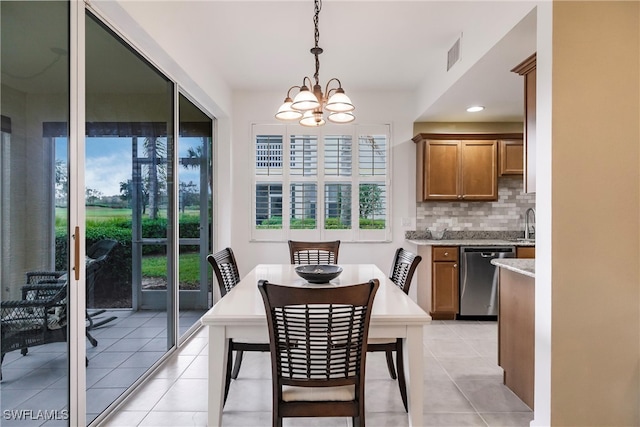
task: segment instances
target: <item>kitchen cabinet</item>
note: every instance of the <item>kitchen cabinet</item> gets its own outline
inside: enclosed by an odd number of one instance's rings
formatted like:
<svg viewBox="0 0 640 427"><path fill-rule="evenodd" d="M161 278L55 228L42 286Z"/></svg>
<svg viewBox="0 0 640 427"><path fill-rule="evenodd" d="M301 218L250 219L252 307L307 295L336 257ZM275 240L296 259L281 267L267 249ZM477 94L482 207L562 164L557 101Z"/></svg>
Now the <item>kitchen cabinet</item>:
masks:
<svg viewBox="0 0 640 427"><path fill-rule="evenodd" d="M499 268L499 304L498 327L498 363L503 369L503 382L509 388L526 404L533 410L534 406L535 347L535 278L503 268Z"/></svg>
<svg viewBox="0 0 640 427"><path fill-rule="evenodd" d="M535 247L533 246L520 246L516 247L516 258L535 258Z"/></svg>
<svg viewBox="0 0 640 427"><path fill-rule="evenodd" d="M525 112L524 131L524 188L526 193L534 193L536 190L536 159L535 154L536 136L536 55L535 53L510 70L524 77L524 107Z"/></svg>
<svg viewBox="0 0 640 427"><path fill-rule="evenodd" d="M514 139L508 140L499 140L499 176L508 175L522 175L523 173L524 158L523 141L522 139Z"/></svg>
<svg viewBox="0 0 640 427"><path fill-rule="evenodd" d="M440 134L422 133L415 136L413 140L416 144L416 195L417 201L450 201L497 200L498 158L498 140L516 141L522 138L522 134Z"/></svg>
<svg viewBox="0 0 640 427"><path fill-rule="evenodd" d="M435 319L454 319L459 310L459 288L458 247L438 247L434 246L432 249L431 306L430 315Z"/></svg>

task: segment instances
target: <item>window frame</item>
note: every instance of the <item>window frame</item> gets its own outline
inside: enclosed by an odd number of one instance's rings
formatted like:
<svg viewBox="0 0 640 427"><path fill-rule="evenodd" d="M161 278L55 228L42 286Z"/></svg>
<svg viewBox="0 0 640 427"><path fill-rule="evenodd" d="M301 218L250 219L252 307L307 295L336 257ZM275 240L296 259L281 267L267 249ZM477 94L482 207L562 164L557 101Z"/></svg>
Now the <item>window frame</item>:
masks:
<svg viewBox="0 0 640 427"><path fill-rule="evenodd" d="M392 215L392 195L391 179L392 173L392 153L391 128L390 124L374 125L327 125L320 128L306 128L299 125L269 124L252 124L250 146L252 163L251 170L252 175L250 192L251 198L250 233L252 241L275 241L280 242L290 240L339 240L349 242L391 242ZM325 229L325 184L346 184L351 184L351 229ZM307 184L312 183L316 185L316 229L290 229L291 198L291 184ZM359 185L373 183L384 185L385 197L384 211L385 225L384 229L361 229L359 225ZM257 229L257 185L268 184L282 184L282 227L278 229ZM325 136L351 135L351 176L325 175ZM291 137L308 135L317 137L316 169L318 174L311 176L291 175ZM368 135L385 136L385 175L360 176L360 137ZM256 147L258 136L282 136L282 175L258 175L258 151Z"/></svg>

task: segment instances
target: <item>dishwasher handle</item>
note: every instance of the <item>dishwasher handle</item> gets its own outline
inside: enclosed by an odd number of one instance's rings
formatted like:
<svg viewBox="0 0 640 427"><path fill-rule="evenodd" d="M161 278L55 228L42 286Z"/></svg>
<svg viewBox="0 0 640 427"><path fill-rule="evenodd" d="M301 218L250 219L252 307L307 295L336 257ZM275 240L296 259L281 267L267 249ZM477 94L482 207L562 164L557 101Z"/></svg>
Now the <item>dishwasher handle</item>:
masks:
<svg viewBox="0 0 640 427"><path fill-rule="evenodd" d="M464 253L514 253L516 248L511 246L489 247L484 247L462 247L461 250Z"/></svg>

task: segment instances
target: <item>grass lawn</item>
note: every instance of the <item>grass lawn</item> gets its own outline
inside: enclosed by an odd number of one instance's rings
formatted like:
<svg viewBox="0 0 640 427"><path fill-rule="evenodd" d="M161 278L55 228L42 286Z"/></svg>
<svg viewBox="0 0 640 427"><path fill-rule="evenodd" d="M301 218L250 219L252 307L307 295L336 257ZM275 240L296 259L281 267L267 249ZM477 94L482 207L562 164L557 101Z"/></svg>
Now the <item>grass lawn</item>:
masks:
<svg viewBox="0 0 640 427"><path fill-rule="evenodd" d="M182 286L195 286L199 284L199 253L185 253L180 255L179 260L179 281ZM157 256L144 256L142 260L142 273L143 277L166 277L167 271L167 259L166 255L159 255ZM209 271L209 276L211 276Z"/></svg>
<svg viewBox="0 0 640 427"><path fill-rule="evenodd" d="M107 220L115 218L131 218L132 212L130 208L113 208L94 206L86 206L86 217L87 221L98 221ZM56 207L56 219L65 222L67 213L67 208L61 207ZM180 211L180 216L199 216L199 211L196 209L186 209L184 213ZM166 216L166 210L160 210L159 216L165 218Z"/></svg>

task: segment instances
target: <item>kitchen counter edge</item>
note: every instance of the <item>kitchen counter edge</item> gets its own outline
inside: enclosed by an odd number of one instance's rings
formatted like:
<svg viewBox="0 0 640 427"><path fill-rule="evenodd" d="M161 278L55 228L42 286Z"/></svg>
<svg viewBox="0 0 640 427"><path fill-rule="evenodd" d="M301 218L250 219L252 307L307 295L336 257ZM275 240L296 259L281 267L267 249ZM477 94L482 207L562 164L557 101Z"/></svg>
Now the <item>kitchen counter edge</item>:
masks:
<svg viewBox="0 0 640 427"><path fill-rule="evenodd" d="M515 258L507 259L509 258L504 258L500 259L495 259L491 260L491 264L495 265L502 268L527 276L535 278L535 259Z"/></svg>
<svg viewBox="0 0 640 427"><path fill-rule="evenodd" d="M440 240L428 239L406 239L407 242L420 246L526 246L531 247L535 246L535 241L514 241L502 239L444 239Z"/></svg>

